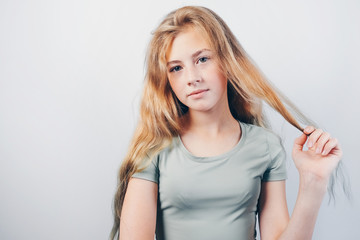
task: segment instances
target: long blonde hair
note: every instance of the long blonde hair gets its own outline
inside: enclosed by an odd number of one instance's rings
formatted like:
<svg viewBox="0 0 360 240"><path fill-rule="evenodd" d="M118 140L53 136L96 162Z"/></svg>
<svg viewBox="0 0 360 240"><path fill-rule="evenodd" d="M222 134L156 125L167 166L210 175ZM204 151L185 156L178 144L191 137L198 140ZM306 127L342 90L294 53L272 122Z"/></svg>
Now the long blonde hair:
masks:
<svg viewBox="0 0 360 240"><path fill-rule="evenodd" d="M311 123L289 100L270 84L252 61L223 20L211 10L204 7L187 6L176 10L168 14L154 32L148 50L146 59L147 69L140 109L140 119L137 126L127 154L124 159L119 171L117 191L114 200L114 223L110 239L114 239L119 233L119 227L122 207L129 180L134 173L141 171L148 165L153 157L170 144L173 137L179 134L183 120L182 116L187 113L187 107L180 102L172 91L167 77L167 73L165 53L176 36L187 27L191 26L203 33L206 37L215 53L228 80L228 99L231 112L234 118L243 122L249 123L268 128L268 124L263 113L262 101L264 101L283 116L288 122L301 131L304 131L296 119L304 123Z"/></svg>

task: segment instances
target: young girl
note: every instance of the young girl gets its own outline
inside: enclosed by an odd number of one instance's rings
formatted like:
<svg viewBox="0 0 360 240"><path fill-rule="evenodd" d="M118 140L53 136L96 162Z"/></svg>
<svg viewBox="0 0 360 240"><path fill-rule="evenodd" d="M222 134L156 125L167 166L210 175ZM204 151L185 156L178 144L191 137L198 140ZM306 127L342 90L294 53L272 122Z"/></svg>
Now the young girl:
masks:
<svg viewBox="0 0 360 240"><path fill-rule="evenodd" d="M169 13L156 30L150 44L147 59L147 71L140 113L141 117L132 140L129 151L122 164L119 174L119 184L115 199L115 219L111 239L151 239L166 240L256 239L256 215L258 217L261 240L274 239L311 239L318 212L332 172L337 166L342 155L338 142L327 133L310 125L303 130L291 113L302 116L292 104L270 85L251 61L223 20L211 10L203 7L184 7ZM285 119L302 132L295 140L292 152L292 156L300 175L300 184L296 204L290 219L286 202L285 183L286 176L285 153L278 136L268 130L262 109L261 101L266 102L281 114ZM303 149L307 140L308 151Z"/></svg>

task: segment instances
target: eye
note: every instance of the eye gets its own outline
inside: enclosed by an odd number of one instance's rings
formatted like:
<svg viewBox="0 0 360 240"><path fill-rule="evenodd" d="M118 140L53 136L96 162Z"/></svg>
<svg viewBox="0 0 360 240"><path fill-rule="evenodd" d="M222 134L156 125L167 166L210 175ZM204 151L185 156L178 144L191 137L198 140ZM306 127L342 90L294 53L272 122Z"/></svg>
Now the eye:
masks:
<svg viewBox="0 0 360 240"><path fill-rule="evenodd" d="M177 72L181 70L182 68L180 66L176 66L172 68L171 67L170 72Z"/></svg>
<svg viewBox="0 0 360 240"><path fill-rule="evenodd" d="M202 57L198 59L198 62L202 63L206 62L209 58L207 57Z"/></svg>

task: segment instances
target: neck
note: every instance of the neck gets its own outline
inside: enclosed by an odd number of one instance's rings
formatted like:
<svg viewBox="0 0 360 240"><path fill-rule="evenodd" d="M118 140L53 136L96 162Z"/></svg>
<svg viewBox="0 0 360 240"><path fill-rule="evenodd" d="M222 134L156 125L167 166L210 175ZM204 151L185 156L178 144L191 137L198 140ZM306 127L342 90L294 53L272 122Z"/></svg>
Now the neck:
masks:
<svg viewBox="0 0 360 240"><path fill-rule="evenodd" d="M228 131L229 129L233 129L238 127L238 123L236 119L234 119L232 115L228 106L227 106L218 111L212 110L204 112L196 111L189 109L189 112L184 116L186 119L186 126L184 127L184 131L189 132L198 133L198 134L215 136L220 134L225 131Z"/></svg>

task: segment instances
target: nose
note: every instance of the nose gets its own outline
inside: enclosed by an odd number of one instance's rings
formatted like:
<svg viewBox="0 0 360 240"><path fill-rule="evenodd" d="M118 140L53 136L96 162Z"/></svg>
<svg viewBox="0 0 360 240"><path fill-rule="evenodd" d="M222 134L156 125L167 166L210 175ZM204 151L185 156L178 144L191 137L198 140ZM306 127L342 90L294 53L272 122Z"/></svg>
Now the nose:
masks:
<svg viewBox="0 0 360 240"><path fill-rule="evenodd" d="M188 72L187 76L188 80L188 86L194 85L192 86L194 86L201 81L201 75L197 68L194 66L191 67L189 67L187 72Z"/></svg>

